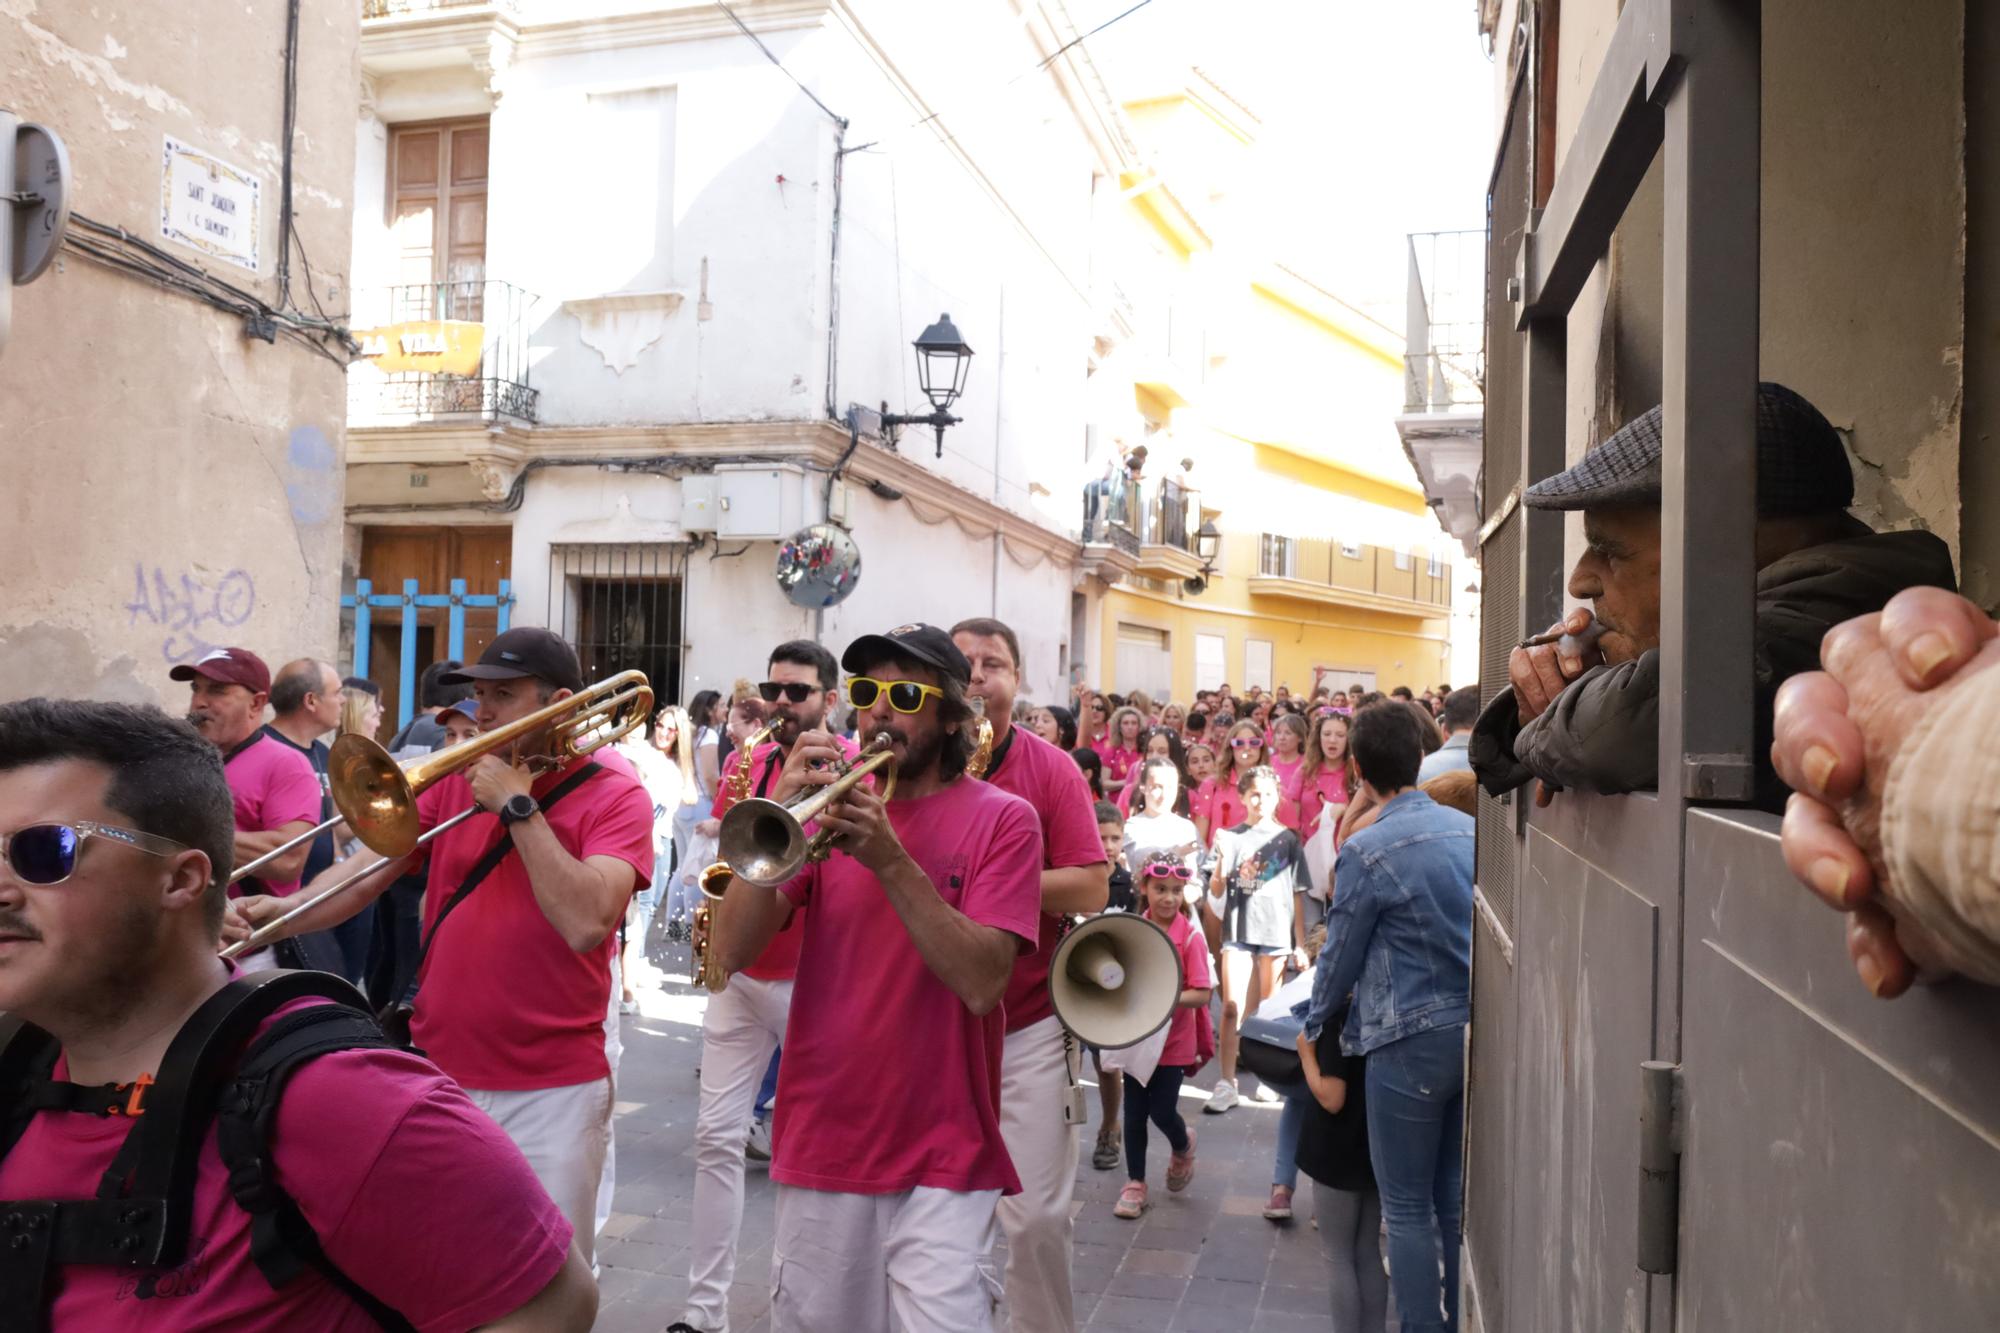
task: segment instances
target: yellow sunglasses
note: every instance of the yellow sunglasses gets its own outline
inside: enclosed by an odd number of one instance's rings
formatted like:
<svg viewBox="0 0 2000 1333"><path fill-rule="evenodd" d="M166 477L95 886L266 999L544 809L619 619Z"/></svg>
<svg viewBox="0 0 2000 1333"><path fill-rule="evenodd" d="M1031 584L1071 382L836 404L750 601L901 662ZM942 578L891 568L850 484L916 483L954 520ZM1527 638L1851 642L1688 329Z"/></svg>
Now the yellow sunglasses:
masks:
<svg viewBox="0 0 2000 1333"><path fill-rule="evenodd" d="M915 714L921 711L927 698L933 696L943 698L943 692L939 687L908 680L885 681L863 676L850 678L846 687L846 696L850 704L857 709L869 709L885 691L891 707L901 714Z"/></svg>

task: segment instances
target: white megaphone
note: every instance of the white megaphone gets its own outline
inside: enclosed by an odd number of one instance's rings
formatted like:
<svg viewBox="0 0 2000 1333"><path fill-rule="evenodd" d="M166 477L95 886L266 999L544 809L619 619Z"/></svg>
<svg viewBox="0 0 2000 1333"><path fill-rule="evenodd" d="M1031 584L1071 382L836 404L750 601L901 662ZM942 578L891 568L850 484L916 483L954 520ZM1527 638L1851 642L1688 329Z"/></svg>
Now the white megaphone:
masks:
<svg viewBox="0 0 2000 1333"><path fill-rule="evenodd" d="M1052 958L1048 981L1051 1003L1060 1022L1081 1041L1106 1050L1130 1046L1152 1035L1171 1018L1185 984L1178 951L1166 931L1145 917L1112 912L1086 920L1063 937Z"/></svg>

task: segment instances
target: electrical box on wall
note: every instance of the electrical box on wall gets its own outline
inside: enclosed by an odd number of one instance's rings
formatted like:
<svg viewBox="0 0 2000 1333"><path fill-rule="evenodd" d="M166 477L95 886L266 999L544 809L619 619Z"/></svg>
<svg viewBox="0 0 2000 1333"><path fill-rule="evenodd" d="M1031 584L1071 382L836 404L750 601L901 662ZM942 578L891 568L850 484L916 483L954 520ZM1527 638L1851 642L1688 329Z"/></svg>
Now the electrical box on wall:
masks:
<svg viewBox="0 0 2000 1333"><path fill-rule="evenodd" d="M802 472L790 467L752 467L719 465L714 475L716 494L716 537L743 540L776 540L795 532L802 524Z"/></svg>
<svg viewBox="0 0 2000 1333"><path fill-rule="evenodd" d="M717 507L716 478L711 474L687 475L681 479L682 509L681 526L688 533L714 533L717 528Z"/></svg>

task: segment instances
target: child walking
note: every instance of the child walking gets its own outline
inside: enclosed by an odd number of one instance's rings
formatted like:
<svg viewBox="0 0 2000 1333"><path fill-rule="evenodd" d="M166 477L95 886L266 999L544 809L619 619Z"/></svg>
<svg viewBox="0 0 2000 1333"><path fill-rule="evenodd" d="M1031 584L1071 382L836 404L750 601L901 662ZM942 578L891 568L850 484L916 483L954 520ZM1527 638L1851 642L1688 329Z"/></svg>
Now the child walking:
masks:
<svg viewBox="0 0 2000 1333"><path fill-rule="evenodd" d="M1332 1326L1334 1333L1384 1333L1389 1288L1380 1250L1381 1202L1372 1171L1365 1104L1365 1057L1342 1055L1338 1036L1347 1019L1345 1006L1325 1027L1316 1046L1301 1032L1297 1039L1304 1077L1311 1093L1297 1147L1297 1166L1313 1180L1315 1215L1329 1261Z"/></svg>
<svg viewBox="0 0 2000 1333"><path fill-rule="evenodd" d="M1194 922L1187 895L1190 872L1184 861L1155 859L1146 863L1140 876L1140 906L1148 918L1167 932L1180 955L1184 981L1157 1067L1144 1085L1128 1074L1123 1075L1125 1150L1128 1180L1113 1209L1117 1217L1136 1220L1147 1207L1146 1160L1148 1121L1160 1129L1172 1151L1166 1174L1167 1189L1178 1193L1190 1183L1195 1169L1195 1136L1177 1109L1183 1078L1206 1061L1213 1048L1213 1031L1205 1032L1212 984L1206 941Z"/></svg>

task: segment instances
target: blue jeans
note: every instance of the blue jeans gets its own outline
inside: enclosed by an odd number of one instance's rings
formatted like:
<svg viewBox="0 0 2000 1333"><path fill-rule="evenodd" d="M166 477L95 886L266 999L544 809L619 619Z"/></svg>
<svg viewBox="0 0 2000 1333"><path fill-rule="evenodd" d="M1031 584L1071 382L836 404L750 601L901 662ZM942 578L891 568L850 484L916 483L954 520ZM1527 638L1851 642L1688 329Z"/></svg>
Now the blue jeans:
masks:
<svg viewBox="0 0 2000 1333"><path fill-rule="evenodd" d="M767 1113L774 1099L777 1088L782 1051L781 1047L773 1051L754 1104L754 1114L761 1117Z"/></svg>
<svg viewBox="0 0 2000 1333"><path fill-rule="evenodd" d="M1458 1024L1393 1041L1368 1053L1366 1080L1370 1151L1389 1235L1390 1280L1403 1333L1457 1333L1461 1229L1462 1142L1465 1027Z"/></svg>

